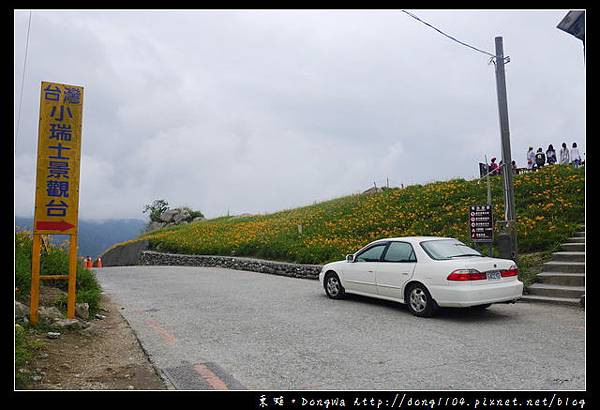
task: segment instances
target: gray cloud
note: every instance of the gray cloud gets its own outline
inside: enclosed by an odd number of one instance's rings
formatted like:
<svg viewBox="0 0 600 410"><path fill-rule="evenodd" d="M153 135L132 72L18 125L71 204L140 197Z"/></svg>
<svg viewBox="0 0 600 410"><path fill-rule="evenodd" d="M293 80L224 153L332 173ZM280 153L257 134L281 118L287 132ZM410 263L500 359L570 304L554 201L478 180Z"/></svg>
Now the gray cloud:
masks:
<svg viewBox="0 0 600 410"><path fill-rule="evenodd" d="M477 163L485 156L501 156L494 72L486 56L460 46L398 11L360 10L300 10L198 11L34 11L19 136L15 146L15 205L17 215L32 214L40 82L46 80L85 86L85 94L80 212L81 218L140 217L143 205L157 198L167 199L172 206L185 205L200 209L211 217L230 212L265 212L302 205L359 191L389 178L394 185L477 176ZM577 141L585 153L585 68L580 41L555 28L567 10L531 11L420 10L415 13L457 37L492 52L494 35L503 35L506 53L511 56L507 76L513 158L523 165L527 148ZM28 11L15 12L15 111L18 103Z"/></svg>

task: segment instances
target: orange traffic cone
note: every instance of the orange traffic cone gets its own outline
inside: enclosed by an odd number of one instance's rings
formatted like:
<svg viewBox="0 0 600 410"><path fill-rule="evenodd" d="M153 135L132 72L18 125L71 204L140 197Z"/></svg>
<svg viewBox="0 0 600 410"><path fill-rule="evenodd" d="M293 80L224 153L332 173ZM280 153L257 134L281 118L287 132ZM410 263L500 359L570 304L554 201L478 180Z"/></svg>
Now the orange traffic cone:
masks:
<svg viewBox="0 0 600 410"><path fill-rule="evenodd" d="M86 268L92 268L92 261L90 257L87 257L86 260Z"/></svg>
<svg viewBox="0 0 600 410"><path fill-rule="evenodd" d="M97 268L102 268L102 262L100 257L98 257L97 262L96 264Z"/></svg>

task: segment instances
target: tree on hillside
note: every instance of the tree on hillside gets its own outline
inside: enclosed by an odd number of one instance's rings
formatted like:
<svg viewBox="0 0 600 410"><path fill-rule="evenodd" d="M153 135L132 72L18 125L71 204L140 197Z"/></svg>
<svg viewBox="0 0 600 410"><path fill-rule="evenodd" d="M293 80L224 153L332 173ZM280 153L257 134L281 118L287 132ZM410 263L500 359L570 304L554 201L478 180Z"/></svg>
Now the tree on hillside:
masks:
<svg viewBox="0 0 600 410"><path fill-rule="evenodd" d="M150 204L145 205L143 211L144 214L148 214L149 217L152 222L160 222L160 218L163 213L169 209L169 205L168 202L162 199L158 199L160 200L155 200Z"/></svg>

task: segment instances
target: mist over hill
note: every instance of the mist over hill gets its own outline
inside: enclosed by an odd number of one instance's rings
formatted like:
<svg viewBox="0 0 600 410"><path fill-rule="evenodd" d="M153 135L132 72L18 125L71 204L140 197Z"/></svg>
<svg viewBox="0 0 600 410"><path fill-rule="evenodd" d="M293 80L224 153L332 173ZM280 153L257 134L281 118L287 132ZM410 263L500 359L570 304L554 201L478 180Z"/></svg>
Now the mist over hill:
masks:
<svg viewBox="0 0 600 410"><path fill-rule="evenodd" d="M79 220L78 243L78 255L95 257L99 255L114 244L132 239L138 237L142 232L146 223L144 220L134 219L112 219L103 221ZM33 225L33 217L25 217L15 216L15 223L16 227L27 230L31 230ZM65 235L54 235L50 237L52 243L59 243L69 238Z"/></svg>

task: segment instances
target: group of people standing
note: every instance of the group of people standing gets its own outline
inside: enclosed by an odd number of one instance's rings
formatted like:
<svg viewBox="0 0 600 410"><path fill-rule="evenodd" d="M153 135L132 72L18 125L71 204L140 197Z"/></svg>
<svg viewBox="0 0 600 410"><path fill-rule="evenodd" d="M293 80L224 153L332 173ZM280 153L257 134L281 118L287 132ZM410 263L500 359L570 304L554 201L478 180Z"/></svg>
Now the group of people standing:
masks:
<svg viewBox="0 0 600 410"><path fill-rule="evenodd" d="M576 143L572 144L570 151L566 144L567 143L562 143L562 147L559 152L558 156L552 144L551 143L545 153L541 147L535 153L533 147L529 147L527 154L527 170L535 170L543 167L546 165L551 165L557 163L565 165L571 164L575 169L582 165L582 160ZM496 164L496 159L494 156L487 168L489 175L501 175L503 171L503 160ZM520 172L514 160L511 163L511 169L515 175Z"/></svg>
<svg viewBox="0 0 600 410"><path fill-rule="evenodd" d="M545 153L543 151L541 147L534 153L533 147L529 147L527 154L527 168L531 170L541 168L547 165L551 165L557 163L557 154L551 143ZM563 141L559 154L558 160L559 164L567 165L571 164L575 169L581 165L582 161L576 142L572 144L572 148L569 150L566 144Z"/></svg>

